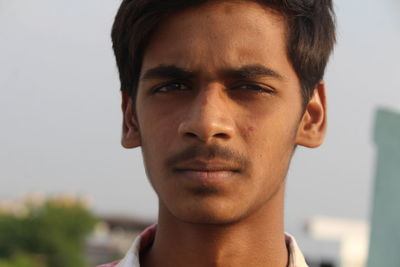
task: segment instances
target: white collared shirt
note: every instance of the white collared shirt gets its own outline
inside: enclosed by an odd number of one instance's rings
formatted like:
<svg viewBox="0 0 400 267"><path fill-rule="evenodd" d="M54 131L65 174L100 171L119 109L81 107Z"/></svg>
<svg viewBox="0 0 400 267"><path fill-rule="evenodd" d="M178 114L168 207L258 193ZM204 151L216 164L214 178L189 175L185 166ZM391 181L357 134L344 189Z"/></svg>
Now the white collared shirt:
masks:
<svg viewBox="0 0 400 267"><path fill-rule="evenodd" d="M157 226L153 225L141 233L134 241L131 247L128 251L125 256L122 260L98 266L99 267L140 267L140 263L139 259L140 251L149 247L152 243L154 239L156 231L156 227ZM298 246L294 238L290 234L285 234L287 249L288 247L289 258L288 267L308 267L303 255Z"/></svg>

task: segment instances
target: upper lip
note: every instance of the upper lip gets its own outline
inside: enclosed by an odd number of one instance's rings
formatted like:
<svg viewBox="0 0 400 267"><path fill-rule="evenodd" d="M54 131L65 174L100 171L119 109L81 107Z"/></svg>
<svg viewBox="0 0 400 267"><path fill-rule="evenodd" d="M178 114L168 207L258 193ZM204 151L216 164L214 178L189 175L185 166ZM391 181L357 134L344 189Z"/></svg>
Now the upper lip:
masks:
<svg viewBox="0 0 400 267"><path fill-rule="evenodd" d="M236 164L233 162L231 162L223 160L209 160L197 159L195 160L185 161L180 163L175 166L174 165L174 170L179 171L198 171L211 172L224 171L239 172L241 168Z"/></svg>

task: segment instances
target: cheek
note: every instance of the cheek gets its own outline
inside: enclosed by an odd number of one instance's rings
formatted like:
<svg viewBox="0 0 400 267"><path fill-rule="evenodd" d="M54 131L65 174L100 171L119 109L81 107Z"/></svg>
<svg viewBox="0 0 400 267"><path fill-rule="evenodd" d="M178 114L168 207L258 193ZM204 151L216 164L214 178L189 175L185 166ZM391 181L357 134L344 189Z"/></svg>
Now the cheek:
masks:
<svg viewBox="0 0 400 267"><path fill-rule="evenodd" d="M244 140L246 141L250 139L254 136L255 126L250 125L246 125L248 126L245 126L243 131L242 134Z"/></svg>
<svg viewBox="0 0 400 267"><path fill-rule="evenodd" d="M141 129L141 137L142 147L146 154L147 158L156 164L161 164L163 159L166 154L171 153L177 135L177 131L175 125L171 125L174 123L167 123L163 120L158 121L154 121L153 123L143 123L143 127Z"/></svg>
<svg viewBox="0 0 400 267"><path fill-rule="evenodd" d="M251 134L255 129L253 126L248 126L247 128L247 132L250 136Z"/></svg>
<svg viewBox="0 0 400 267"><path fill-rule="evenodd" d="M164 166L165 160L167 156L173 154L176 149L176 142L178 138L178 119L171 114L165 113L161 118L157 111L156 112L146 110L140 114L140 118L139 120L143 157L147 166L148 172L157 176L159 175L163 168L159 166Z"/></svg>
<svg viewBox="0 0 400 267"><path fill-rule="evenodd" d="M256 161L266 162L270 163L285 160L290 156L295 143L295 125L291 121L277 120L256 120L253 122L248 124L242 128L242 134L245 144L247 144L248 154L251 157ZM264 164L263 162L258 164Z"/></svg>

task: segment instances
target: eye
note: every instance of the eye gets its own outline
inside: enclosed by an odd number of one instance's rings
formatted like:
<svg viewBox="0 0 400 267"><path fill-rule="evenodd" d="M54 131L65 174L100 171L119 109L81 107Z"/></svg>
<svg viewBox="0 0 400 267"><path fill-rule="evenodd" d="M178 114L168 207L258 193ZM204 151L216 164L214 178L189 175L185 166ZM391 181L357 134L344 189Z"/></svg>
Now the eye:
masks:
<svg viewBox="0 0 400 267"><path fill-rule="evenodd" d="M173 82L175 83L171 83L165 84L155 88L153 91L153 92L158 93L165 93L175 91L185 91L189 89L190 88L186 85L182 83Z"/></svg>
<svg viewBox="0 0 400 267"><path fill-rule="evenodd" d="M237 90L247 90L256 92L261 93L263 93L272 94L276 92L272 89L268 87L255 84L241 84L241 85L233 87L232 89Z"/></svg>

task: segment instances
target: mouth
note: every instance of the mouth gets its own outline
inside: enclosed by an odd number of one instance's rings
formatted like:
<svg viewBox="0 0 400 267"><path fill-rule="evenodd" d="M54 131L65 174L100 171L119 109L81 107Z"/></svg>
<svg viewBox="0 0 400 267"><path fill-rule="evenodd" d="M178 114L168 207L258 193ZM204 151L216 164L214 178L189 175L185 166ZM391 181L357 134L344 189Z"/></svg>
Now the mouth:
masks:
<svg viewBox="0 0 400 267"><path fill-rule="evenodd" d="M175 173L184 178L190 180L197 182L204 183L217 183L226 181L231 179L235 176L241 172L241 169L232 162L218 161L194 160L196 161L185 162L181 163L173 169Z"/></svg>

